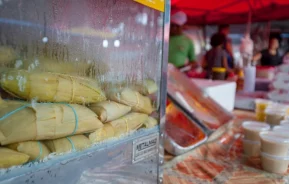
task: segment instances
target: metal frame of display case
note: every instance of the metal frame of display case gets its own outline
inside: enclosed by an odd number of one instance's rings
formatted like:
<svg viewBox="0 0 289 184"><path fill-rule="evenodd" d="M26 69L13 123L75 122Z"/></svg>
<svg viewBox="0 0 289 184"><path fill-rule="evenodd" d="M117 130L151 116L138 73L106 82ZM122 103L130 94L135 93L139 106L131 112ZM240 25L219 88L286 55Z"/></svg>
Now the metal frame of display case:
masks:
<svg viewBox="0 0 289 184"><path fill-rule="evenodd" d="M165 5L164 22L164 26L163 31L164 29L163 44L163 50L162 67L161 88L161 97L160 101L161 106L160 111L160 124L159 149L159 157L158 155L159 160L158 161L160 166L164 165L164 138L165 136L164 127L166 120L166 107L167 95L164 94L167 94L167 72L168 60L168 56L169 48L168 50L169 42L170 22L170 11L171 5L170 0L165 0ZM158 167L160 168L158 173L159 183L163 183L163 171L162 167Z"/></svg>
<svg viewBox="0 0 289 184"><path fill-rule="evenodd" d="M21 183L26 184L45 184L47 183L60 184L67 183L65 184L116 183L162 183L163 177L163 171L161 166L164 162L164 134L163 129L165 121L165 114L167 87L167 70L168 48L170 21L170 0L165 0L165 11L162 15L163 21L162 64L160 73L161 77L159 94L160 104L159 109L160 115L159 126L151 129L138 131L118 140L113 139L103 143L98 144L84 151L71 153L67 155L58 156L54 159L48 162L38 163L27 163L24 167L20 166L20 168L10 168L4 171L0 171L0 184L17 184ZM158 145L156 153L136 163L132 160L134 144L140 139L155 137L158 137Z"/></svg>

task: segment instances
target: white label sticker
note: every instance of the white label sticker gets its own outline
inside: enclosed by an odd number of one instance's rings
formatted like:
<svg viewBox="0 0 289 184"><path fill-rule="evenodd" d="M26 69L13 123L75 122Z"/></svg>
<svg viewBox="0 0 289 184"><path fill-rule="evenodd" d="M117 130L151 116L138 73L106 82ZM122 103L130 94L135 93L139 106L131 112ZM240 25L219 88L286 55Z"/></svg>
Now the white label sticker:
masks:
<svg viewBox="0 0 289 184"><path fill-rule="evenodd" d="M159 139L159 134L157 133L153 134L151 134L147 136L143 137L140 138L134 141L133 142L133 157L132 161L133 163L137 163L138 162L154 155L159 152L158 151Z"/></svg>

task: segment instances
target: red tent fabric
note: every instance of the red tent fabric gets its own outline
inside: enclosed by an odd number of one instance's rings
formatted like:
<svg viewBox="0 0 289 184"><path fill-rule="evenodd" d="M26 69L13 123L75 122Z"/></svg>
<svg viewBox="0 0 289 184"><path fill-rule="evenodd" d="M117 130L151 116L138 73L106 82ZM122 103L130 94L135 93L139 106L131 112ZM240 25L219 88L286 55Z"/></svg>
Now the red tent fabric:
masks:
<svg viewBox="0 0 289 184"><path fill-rule="evenodd" d="M188 24L237 24L246 23L248 20L248 12L251 11L252 13L252 22L260 22L264 21L273 20L289 19L289 0L171 0L172 8L172 14L177 11L180 10L184 11L188 16Z"/></svg>

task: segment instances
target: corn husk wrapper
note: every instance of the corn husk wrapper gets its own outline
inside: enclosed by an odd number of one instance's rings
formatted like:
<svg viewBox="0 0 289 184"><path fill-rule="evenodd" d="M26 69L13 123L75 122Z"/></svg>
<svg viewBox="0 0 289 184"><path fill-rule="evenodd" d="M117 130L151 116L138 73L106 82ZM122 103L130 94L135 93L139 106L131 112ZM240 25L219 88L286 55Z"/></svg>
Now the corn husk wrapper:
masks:
<svg viewBox="0 0 289 184"><path fill-rule="evenodd" d="M150 95L156 93L158 91L158 87L154 80L150 79L145 79L142 84L137 84L132 88L135 90L139 92L144 95Z"/></svg>
<svg viewBox="0 0 289 184"><path fill-rule="evenodd" d="M12 47L4 46L0 46L0 65L3 66L10 66L13 62L18 56L14 49L10 48Z"/></svg>
<svg viewBox="0 0 289 184"><path fill-rule="evenodd" d="M143 127L146 128L150 128L155 127L158 123L158 121L154 118L149 116L147 121L145 123L144 121Z"/></svg>
<svg viewBox="0 0 289 184"><path fill-rule="evenodd" d="M89 137L90 141L94 143L109 139L109 138L113 138L115 134L114 131L115 133L114 129L110 123L106 123L102 128L98 129L94 132L89 135Z"/></svg>
<svg viewBox="0 0 289 184"><path fill-rule="evenodd" d="M134 131L141 127L145 121L146 122L148 119L148 115L146 114L132 112L116 120L106 123L103 128L97 130L89 135L89 138L91 142L97 142L105 140L113 137L117 137L123 134Z"/></svg>
<svg viewBox="0 0 289 184"><path fill-rule="evenodd" d="M150 114L154 111L150 98L147 97L142 95L138 92L130 89L129 88L125 88L119 92L112 92L110 95L110 99L117 102L127 105L131 107L132 107L132 111L137 112L148 114Z"/></svg>
<svg viewBox="0 0 289 184"><path fill-rule="evenodd" d="M124 82L117 83L113 82L108 82L103 84L103 88L106 89L107 89L108 94L110 92L111 88L114 88L120 90L127 88L129 88L133 90L137 91L141 94L146 96L149 95L156 93L158 91L158 87L154 80L150 79L145 79L141 82L130 83Z"/></svg>
<svg viewBox="0 0 289 184"><path fill-rule="evenodd" d="M56 59L42 56L40 57L23 60L16 60L15 64L15 68L25 70L37 72L51 72L65 74L69 74L80 75L85 76L91 66L91 64L82 62L69 62L59 61Z"/></svg>
<svg viewBox="0 0 289 184"><path fill-rule="evenodd" d="M94 103L106 100L106 98L103 92L98 86L96 82L90 79L60 74L52 73L46 73L30 72L22 70L11 70L2 73L1 83L1 87L6 91L12 95L19 98L26 99L35 99L42 102L63 102L84 104L85 103Z"/></svg>
<svg viewBox="0 0 289 184"><path fill-rule="evenodd" d="M26 104L22 102L6 101L2 100L0 104L0 144L5 145L20 142L36 140L49 140L68 136L74 134L87 133L95 131L97 129L102 127L103 125L98 119L96 114L84 106L73 104L42 104L38 103L32 104Z"/></svg>
<svg viewBox="0 0 289 184"><path fill-rule="evenodd" d="M112 101L104 101L95 104L91 104L89 107L91 110L97 114L99 118L102 122L106 122L111 121L117 119L131 111L131 107Z"/></svg>
<svg viewBox="0 0 289 184"><path fill-rule="evenodd" d="M0 148L0 168L8 168L12 166L21 165L25 163L29 160L29 156L25 154L17 152L13 150L7 148L1 147Z"/></svg>
<svg viewBox="0 0 289 184"><path fill-rule="evenodd" d="M52 140L44 141L44 142L51 151L52 152L61 153L65 153L65 152L82 150L89 147L91 144L90 140L85 136L83 135L74 135L76 136L71 136L63 138Z"/></svg>
<svg viewBox="0 0 289 184"><path fill-rule="evenodd" d="M30 156L29 160L32 161L42 160L50 154L50 152L46 145L39 141L25 141L27 142L22 142L9 145L7 147L14 150L25 154Z"/></svg>
<svg viewBox="0 0 289 184"><path fill-rule="evenodd" d="M94 78L96 76L103 75L109 71L107 64L103 62L83 61L71 62L53 58L41 56L41 57L27 59L21 60L23 59L19 59L14 62L14 68L17 69L26 70L36 72L51 72L55 73L68 74L80 76L89 76Z"/></svg>

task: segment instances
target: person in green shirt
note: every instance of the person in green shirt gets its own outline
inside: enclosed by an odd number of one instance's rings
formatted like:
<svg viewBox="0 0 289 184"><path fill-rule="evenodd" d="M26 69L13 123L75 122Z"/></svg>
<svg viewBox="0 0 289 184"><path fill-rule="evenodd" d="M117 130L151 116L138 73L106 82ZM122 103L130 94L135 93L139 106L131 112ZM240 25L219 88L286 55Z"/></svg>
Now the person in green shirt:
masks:
<svg viewBox="0 0 289 184"><path fill-rule="evenodd" d="M195 58L195 54L194 47L193 43L191 39L185 35L183 33L182 29L187 20L187 15L183 12L178 12L171 16L170 42L169 40L169 60L168 62L173 64L176 68L181 68L188 65L196 66Z"/></svg>

